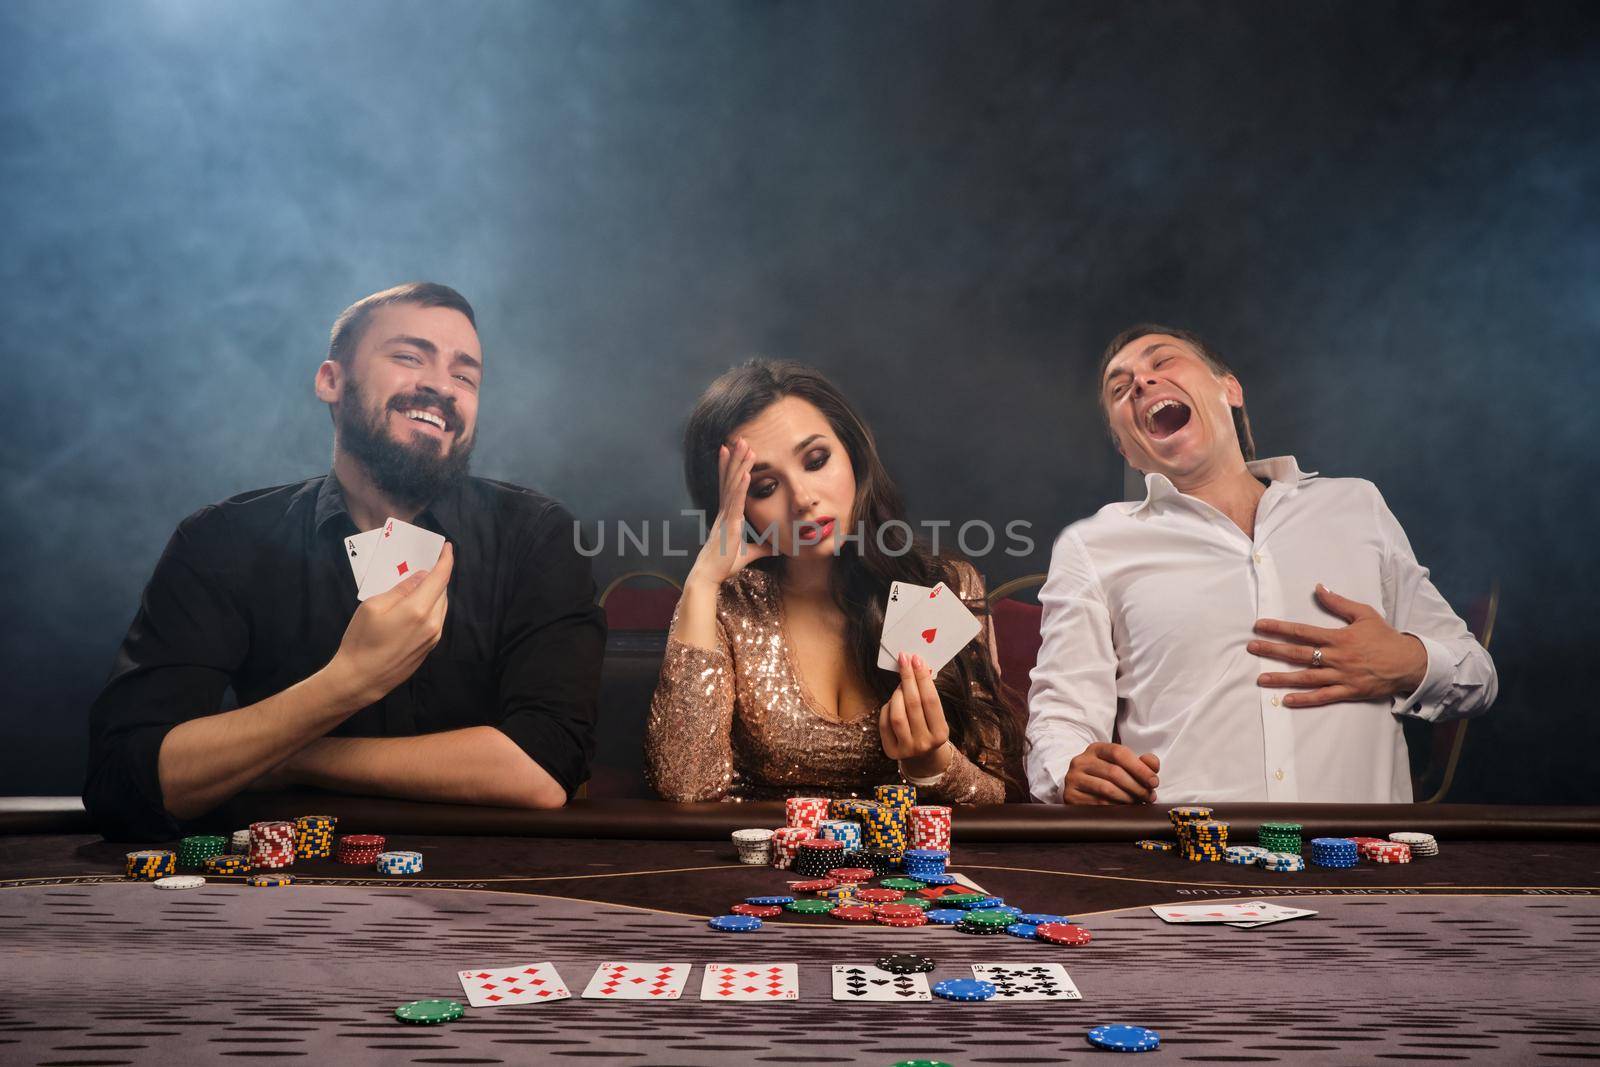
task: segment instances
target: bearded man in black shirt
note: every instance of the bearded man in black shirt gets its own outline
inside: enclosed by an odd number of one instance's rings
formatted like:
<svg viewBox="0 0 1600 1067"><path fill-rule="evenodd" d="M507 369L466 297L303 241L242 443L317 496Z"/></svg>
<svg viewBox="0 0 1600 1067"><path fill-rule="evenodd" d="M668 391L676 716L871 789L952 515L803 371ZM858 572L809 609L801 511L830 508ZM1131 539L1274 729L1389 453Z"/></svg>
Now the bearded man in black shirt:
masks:
<svg viewBox="0 0 1600 1067"><path fill-rule="evenodd" d="M588 776L605 633L588 561L575 546L572 515L538 491L468 476L484 363L472 308L460 294L440 284L412 283L369 296L342 312L315 380L316 395L333 411L333 471L304 482L246 493L201 509L180 523L157 565L107 683L91 711L91 753L84 803L106 836L165 838L242 790L299 786L445 802L541 808L560 807ZM360 604L344 540L391 517L434 531L447 540L437 565ZM239 707L219 711L231 687Z"/></svg>

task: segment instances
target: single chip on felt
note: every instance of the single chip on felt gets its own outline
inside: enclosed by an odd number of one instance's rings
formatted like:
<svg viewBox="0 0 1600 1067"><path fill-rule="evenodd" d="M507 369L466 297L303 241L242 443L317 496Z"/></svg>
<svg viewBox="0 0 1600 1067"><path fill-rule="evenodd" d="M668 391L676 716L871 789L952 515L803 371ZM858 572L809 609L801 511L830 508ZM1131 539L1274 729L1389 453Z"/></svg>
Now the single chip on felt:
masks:
<svg viewBox="0 0 1600 1067"><path fill-rule="evenodd" d="M849 921L859 922L872 920L874 916L874 910L872 906L864 904L846 904L835 908L829 913L831 917Z"/></svg>
<svg viewBox="0 0 1600 1067"><path fill-rule="evenodd" d="M760 905L745 903L740 903L732 906L729 910L732 914L751 916L758 918L769 918L778 916L782 913L783 907L776 905Z"/></svg>
<svg viewBox="0 0 1600 1067"><path fill-rule="evenodd" d="M929 973L933 971L936 965L934 960L925 956L907 953L887 955L879 959L876 964L880 969L896 974Z"/></svg>
<svg viewBox="0 0 1600 1067"><path fill-rule="evenodd" d="M1050 923L1037 926L1035 933L1035 939L1061 945L1078 946L1089 944L1093 937L1088 930L1082 927L1069 924Z"/></svg>

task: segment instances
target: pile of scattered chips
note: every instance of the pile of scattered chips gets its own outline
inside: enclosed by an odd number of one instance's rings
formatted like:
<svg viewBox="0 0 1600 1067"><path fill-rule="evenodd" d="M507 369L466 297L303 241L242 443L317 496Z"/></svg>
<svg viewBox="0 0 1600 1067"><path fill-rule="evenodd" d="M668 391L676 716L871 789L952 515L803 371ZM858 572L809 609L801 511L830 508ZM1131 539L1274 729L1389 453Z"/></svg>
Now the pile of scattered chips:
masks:
<svg viewBox="0 0 1600 1067"><path fill-rule="evenodd" d="M175 853L165 850L140 850L126 853L125 876L131 879L152 881L175 874L177 867L177 857Z"/></svg>
<svg viewBox="0 0 1600 1067"><path fill-rule="evenodd" d="M1439 847L1436 839L1430 834L1419 832L1396 832L1389 835L1390 841L1407 845L1413 857L1430 857L1439 855Z"/></svg>
<svg viewBox="0 0 1600 1067"><path fill-rule="evenodd" d="M177 861L180 868L191 869L203 866L210 857L223 854L229 843L229 839L219 835L197 835L181 838L177 852Z"/></svg>
<svg viewBox="0 0 1600 1067"><path fill-rule="evenodd" d="M371 834L346 834L339 837L336 858L337 863L365 866L373 866L386 846L386 839L383 835Z"/></svg>
<svg viewBox="0 0 1600 1067"><path fill-rule="evenodd" d="M1136 846L1143 850L1150 851L1171 851L1174 847L1173 843L1167 841L1155 839L1142 839L1135 842Z"/></svg>
<svg viewBox="0 0 1600 1067"><path fill-rule="evenodd" d="M333 836L337 821L336 817L324 815L309 815L299 817L296 821L295 850L298 858L330 858L333 854Z"/></svg>
<svg viewBox="0 0 1600 1067"><path fill-rule="evenodd" d="M1333 868L1347 868L1356 866L1360 858L1359 848L1356 842L1347 838L1319 837L1311 840L1310 862L1319 866Z"/></svg>
<svg viewBox="0 0 1600 1067"><path fill-rule="evenodd" d="M1291 853L1298 855L1302 852L1302 825L1294 822L1261 822L1258 832L1258 844L1272 852Z"/></svg>
<svg viewBox="0 0 1600 1067"><path fill-rule="evenodd" d="M293 823L278 821L263 821L254 823L250 827L251 840L250 863L258 869L279 869L295 863L295 828Z"/></svg>
<svg viewBox="0 0 1600 1067"><path fill-rule="evenodd" d="M1259 846L1242 845L1226 847L1224 854L1224 862L1239 865L1250 865L1255 864L1264 857L1270 854L1268 849Z"/></svg>
<svg viewBox="0 0 1600 1067"><path fill-rule="evenodd" d="M390 876L420 874L423 870L423 855L418 851L388 851L380 854L376 861L376 868L379 873Z"/></svg>

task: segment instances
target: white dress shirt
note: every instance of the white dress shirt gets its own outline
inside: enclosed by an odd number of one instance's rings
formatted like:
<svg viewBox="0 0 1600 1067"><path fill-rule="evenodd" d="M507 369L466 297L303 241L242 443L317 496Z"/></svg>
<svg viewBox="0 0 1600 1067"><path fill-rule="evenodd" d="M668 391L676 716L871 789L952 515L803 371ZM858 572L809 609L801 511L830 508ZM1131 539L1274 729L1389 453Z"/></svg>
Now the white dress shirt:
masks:
<svg viewBox="0 0 1600 1067"><path fill-rule="evenodd" d="M1161 803L1248 801L1410 802L1412 793L1402 716L1437 721L1480 714L1496 697L1497 679L1491 659L1436 590L1374 484L1358 479L1324 479L1301 471L1292 456L1248 463L1250 472L1271 481L1258 505L1253 539L1212 505L1181 493L1162 474L1147 475L1145 500L1113 504L1065 529L1054 544L1048 578L1042 589L1042 646L1030 680L1027 770L1030 790L1038 801L1059 802L1069 761L1092 743L1112 740L1161 758L1157 795ZM1259 673L1304 669L1246 652L1257 619L1273 618L1334 629L1346 625L1313 599L1318 582L1342 596L1373 606L1395 628L1420 638L1429 658L1424 682L1406 699L1293 708L1281 704L1289 690L1258 687Z"/></svg>

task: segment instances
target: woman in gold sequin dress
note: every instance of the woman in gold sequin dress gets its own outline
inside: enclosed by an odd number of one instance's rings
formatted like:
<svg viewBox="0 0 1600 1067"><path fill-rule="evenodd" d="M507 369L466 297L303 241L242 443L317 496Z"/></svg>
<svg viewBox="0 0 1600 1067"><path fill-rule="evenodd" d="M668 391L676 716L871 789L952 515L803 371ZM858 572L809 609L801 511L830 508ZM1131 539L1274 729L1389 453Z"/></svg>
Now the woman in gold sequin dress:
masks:
<svg viewBox="0 0 1600 1067"><path fill-rule="evenodd" d="M871 432L835 387L815 371L791 362L752 361L723 375L702 395L685 432L685 468L692 500L713 521L675 613L647 727L646 768L652 787L666 800L757 799L799 794L850 795L889 781L910 781L926 801L992 803L1025 796L1015 772L1024 744L1020 722L1003 702L981 578L967 562L934 555L910 540L901 497L881 464ZM943 580L985 622L981 634L935 676L917 657L901 657L897 674L876 666L888 587L896 580L931 586ZM754 542L745 537L745 523L761 535Z"/></svg>

